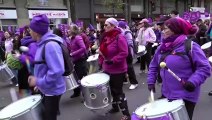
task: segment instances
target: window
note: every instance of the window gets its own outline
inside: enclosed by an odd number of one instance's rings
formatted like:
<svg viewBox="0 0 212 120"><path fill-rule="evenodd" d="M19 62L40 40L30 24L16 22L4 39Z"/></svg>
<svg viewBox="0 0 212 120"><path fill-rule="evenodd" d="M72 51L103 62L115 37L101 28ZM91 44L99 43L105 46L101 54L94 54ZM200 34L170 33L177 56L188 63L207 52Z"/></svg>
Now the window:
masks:
<svg viewBox="0 0 212 120"><path fill-rule="evenodd" d="M3 4L3 0L0 0L0 4Z"/></svg>
<svg viewBox="0 0 212 120"><path fill-rule="evenodd" d="M48 6L48 0L38 0L40 4L40 6Z"/></svg>

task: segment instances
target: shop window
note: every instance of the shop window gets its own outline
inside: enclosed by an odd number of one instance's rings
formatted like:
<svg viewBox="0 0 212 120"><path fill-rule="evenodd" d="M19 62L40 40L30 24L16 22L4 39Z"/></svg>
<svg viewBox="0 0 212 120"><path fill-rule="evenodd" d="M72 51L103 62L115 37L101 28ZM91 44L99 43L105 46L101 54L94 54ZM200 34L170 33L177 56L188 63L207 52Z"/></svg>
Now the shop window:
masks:
<svg viewBox="0 0 212 120"><path fill-rule="evenodd" d="M48 6L48 0L38 0L41 7L42 6Z"/></svg>
<svg viewBox="0 0 212 120"><path fill-rule="evenodd" d="M17 26L15 25L2 25L1 27L0 25L1 30L5 31L9 31L13 33L15 33L17 28Z"/></svg>

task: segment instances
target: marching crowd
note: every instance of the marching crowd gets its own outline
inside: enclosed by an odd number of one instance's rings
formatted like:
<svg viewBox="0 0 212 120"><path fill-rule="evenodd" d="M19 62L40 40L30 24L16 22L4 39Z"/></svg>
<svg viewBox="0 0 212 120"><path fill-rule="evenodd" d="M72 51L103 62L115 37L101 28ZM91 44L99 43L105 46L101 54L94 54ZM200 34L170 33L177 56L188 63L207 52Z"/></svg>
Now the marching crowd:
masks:
<svg viewBox="0 0 212 120"><path fill-rule="evenodd" d="M10 83L19 87L19 92L21 97L25 97L24 91L27 95L36 94L39 90L43 97L44 110L44 120L56 120L59 113L59 104L61 96L65 93L66 87L64 77L65 68L63 51L60 44L64 44L69 51L70 56L74 65L74 69L79 79L81 79L88 74L88 66L86 61L89 55L93 55L97 51L99 55L98 61L99 69L110 76L109 83L113 99L112 104L112 109L108 112L112 114L121 110L123 114L122 120L130 120L131 118L128 108L127 100L124 92L122 88L124 83L130 82L131 86L128 89L136 89L138 86L138 80L142 78L137 78L133 66L133 60L135 56L140 64L140 73L147 73L147 82L149 90L155 92L155 85L157 82L162 84L161 91L161 98L166 98L171 101L178 99L183 99L187 111L190 119L192 119L194 109L199 97L201 84L210 76L211 66L200 46L212 40L212 25L208 19L204 21L200 19L193 23L180 18L177 11L172 11L171 16L163 16L160 20L150 24L149 20L145 18L129 27L126 21L118 21L114 18L108 18L105 22L102 31L97 32L91 24L86 30L74 24L69 25L67 31L64 35L61 30L56 28L52 31L49 30L49 19L44 14L33 17L29 25L20 28L14 33L11 31L1 31L1 38L0 36L1 45L0 49L1 65L5 61L15 76ZM81 90L78 86L70 97L75 98L81 96ZM141 56L137 56L139 46L145 46L145 53ZM170 69L181 78L180 82L174 76L169 73L167 69ZM160 62L166 62L166 68L160 67ZM27 50L22 48L27 46ZM211 91L208 95L212 95Z"/></svg>

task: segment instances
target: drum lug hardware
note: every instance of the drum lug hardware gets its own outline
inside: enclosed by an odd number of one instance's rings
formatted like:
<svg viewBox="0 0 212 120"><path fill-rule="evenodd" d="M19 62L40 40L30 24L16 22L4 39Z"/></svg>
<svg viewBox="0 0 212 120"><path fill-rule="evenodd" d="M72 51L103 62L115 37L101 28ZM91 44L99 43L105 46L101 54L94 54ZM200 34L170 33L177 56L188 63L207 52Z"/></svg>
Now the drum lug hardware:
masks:
<svg viewBox="0 0 212 120"><path fill-rule="evenodd" d="M92 93L90 95L91 100L92 99L96 99L96 94Z"/></svg>
<svg viewBox="0 0 212 120"><path fill-rule="evenodd" d="M37 100L34 98L33 97L32 102L35 102Z"/></svg>

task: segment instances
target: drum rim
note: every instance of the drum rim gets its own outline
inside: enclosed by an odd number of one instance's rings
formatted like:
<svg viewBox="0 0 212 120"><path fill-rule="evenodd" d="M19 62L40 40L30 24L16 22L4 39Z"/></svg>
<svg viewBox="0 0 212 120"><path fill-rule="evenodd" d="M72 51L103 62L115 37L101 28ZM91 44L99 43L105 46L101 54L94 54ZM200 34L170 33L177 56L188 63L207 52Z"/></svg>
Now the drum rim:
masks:
<svg viewBox="0 0 212 120"><path fill-rule="evenodd" d="M163 117L165 115L171 113L169 112L173 113L182 108L185 104L182 99L178 99L176 100L181 100L182 101L182 105L181 105L174 109L170 111L165 112L160 114L148 116L149 115L145 115L146 118L150 119L159 117ZM148 104L150 103L146 103L136 109L135 111L139 108ZM136 114L136 112L134 112L137 117L141 117L141 116ZM161 100L165 100L166 98L162 99L158 100L160 101Z"/></svg>
<svg viewBox="0 0 212 120"><path fill-rule="evenodd" d="M109 79L108 78L107 82L100 84L98 84L98 86L102 85L100 86L104 85L109 84L110 76L108 74L104 73L93 73L86 76L89 76L95 74L103 74L108 75ZM82 83L83 77L81 81L81 86L88 88L93 88L97 86L87 86L83 84Z"/></svg>
<svg viewBox="0 0 212 120"><path fill-rule="evenodd" d="M110 105L110 102L109 102L103 106L99 107L92 107L86 104L85 100L84 103L85 107L87 107L87 108L95 110L96 109L102 109ZM111 100L112 100L112 99L111 98Z"/></svg>
<svg viewBox="0 0 212 120"><path fill-rule="evenodd" d="M18 117L25 114L26 113L38 106L41 102L43 98L41 95L32 95L25 97L18 100L26 99L33 96L40 96L40 100L30 108L25 110L20 113L17 113L17 114L10 117L2 118L0 116L0 119L9 119ZM2 110L7 107L7 106L3 108L0 112L0 114ZM13 104L12 102L11 104L7 105L9 106Z"/></svg>

